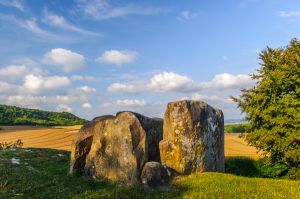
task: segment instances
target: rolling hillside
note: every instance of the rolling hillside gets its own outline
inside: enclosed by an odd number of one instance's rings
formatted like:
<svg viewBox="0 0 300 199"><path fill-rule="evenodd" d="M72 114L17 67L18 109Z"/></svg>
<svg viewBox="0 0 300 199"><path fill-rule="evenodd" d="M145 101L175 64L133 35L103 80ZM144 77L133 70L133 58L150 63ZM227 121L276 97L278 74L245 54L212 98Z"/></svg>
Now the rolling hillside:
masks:
<svg viewBox="0 0 300 199"><path fill-rule="evenodd" d="M20 107L4 105L0 105L0 125L25 125L48 126L63 126L80 125L85 124L86 120L80 118L70 113L66 112L58 112L44 111L36 109L18 108Z"/></svg>

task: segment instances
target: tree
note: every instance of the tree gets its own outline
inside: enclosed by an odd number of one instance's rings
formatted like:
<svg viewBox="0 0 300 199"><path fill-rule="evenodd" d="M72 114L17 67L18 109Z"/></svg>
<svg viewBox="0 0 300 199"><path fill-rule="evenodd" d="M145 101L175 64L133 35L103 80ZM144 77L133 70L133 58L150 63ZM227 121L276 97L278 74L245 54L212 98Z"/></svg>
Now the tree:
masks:
<svg viewBox="0 0 300 199"><path fill-rule="evenodd" d="M239 98L231 97L237 104L239 108L246 114L246 118L249 122L251 131L246 137L249 144L259 149L263 154L265 160L274 165L285 165L287 169L294 167L299 169L300 157L300 40L292 39L287 47L273 49L268 47L260 53L261 66L256 74L251 75L252 79L256 82L255 86L249 89L241 89L242 93Z"/></svg>

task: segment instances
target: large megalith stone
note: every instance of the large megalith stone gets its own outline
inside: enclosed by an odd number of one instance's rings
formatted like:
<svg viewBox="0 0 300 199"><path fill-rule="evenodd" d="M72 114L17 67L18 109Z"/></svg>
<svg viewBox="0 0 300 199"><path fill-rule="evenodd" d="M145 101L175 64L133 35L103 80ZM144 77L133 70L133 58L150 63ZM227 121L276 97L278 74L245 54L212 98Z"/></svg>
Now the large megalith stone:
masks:
<svg viewBox="0 0 300 199"><path fill-rule="evenodd" d="M161 119L152 119L136 113L130 112L121 112L114 116L108 116L96 118L84 128L75 140L72 148L71 163L71 171L84 170L85 174L94 178L101 178L127 184L136 184L140 182L140 174L145 163L150 159L159 159L159 143L162 139L162 129L163 123Z"/></svg>
<svg viewBox="0 0 300 199"><path fill-rule="evenodd" d="M224 172L224 120L222 111L211 107L211 106L201 101L183 100L169 103L164 116L163 135L163 139L160 143L160 151L161 163L181 174L188 174L196 172L209 171L213 171Z"/></svg>
<svg viewBox="0 0 300 199"><path fill-rule="evenodd" d="M143 166L148 161L148 151L146 137L146 133L137 117L133 114L129 112L118 113L116 117L110 119L104 120L99 123L99 130L94 133L91 149L87 157L85 167L85 171L88 176L92 176L95 178L102 178L127 184L137 184L139 176Z"/></svg>
<svg viewBox="0 0 300 199"><path fill-rule="evenodd" d="M97 130L96 125L101 121L112 117L114 116L107 115L106 116L102 116L94 118L92 121L86 124L80 129L78 134L74 139L72 143L71 150L71 158L70 173L78 172L82 172L84 168L87 154L88 154L91 148L92 141L94 132Z"/></svg>

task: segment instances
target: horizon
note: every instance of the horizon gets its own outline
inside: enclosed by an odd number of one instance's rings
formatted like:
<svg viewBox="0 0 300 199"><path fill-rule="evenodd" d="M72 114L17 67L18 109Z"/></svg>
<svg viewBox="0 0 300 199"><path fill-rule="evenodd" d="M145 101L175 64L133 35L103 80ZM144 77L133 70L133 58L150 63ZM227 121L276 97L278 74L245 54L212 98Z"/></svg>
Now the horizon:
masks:
<svg viewBox="0 0 300 199"><path fill-rule="evenodd" d="M251 87L254 83L249 76L259 68L259 53L268 46L272 48L284 47L293 38L299 37L300 13L300 3L294 0L248 0L212 1L208 3L193 0L188 4L178 1L126 1L92 0L45 1L13 0L0 0L0 40L2 44L0 51L0 104L54 111L66 111L89 120L99 115L112 114L125 110L137 112L150 117L162 117L168 102L183 99L201 100L223 111L225 120L242 119L243 115L229 96L239 96L239 89Z"/></svg>

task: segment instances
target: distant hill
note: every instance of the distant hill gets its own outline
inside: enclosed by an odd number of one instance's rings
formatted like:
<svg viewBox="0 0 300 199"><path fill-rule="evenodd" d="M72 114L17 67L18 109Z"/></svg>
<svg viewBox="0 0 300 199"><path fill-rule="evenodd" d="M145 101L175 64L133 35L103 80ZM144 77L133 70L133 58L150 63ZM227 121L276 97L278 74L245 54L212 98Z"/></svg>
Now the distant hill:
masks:
<svg viewBox="0 0 300 199"><path fill-rule="evenodd" d="M20 108L20 107L4 105L0 105L0 125L26 125L49 126L64 126L79 125L83 124L87 122L87 120L82 119L70 113L66 112L58 112L44 111L36 109Z"/></svg>
<svg viewBox="0 0 300 199"><path fill-rule="evenodd" d="M246 123L248 122L242 119L225 119L224 123L227 124L235 124Z"/></svg>

